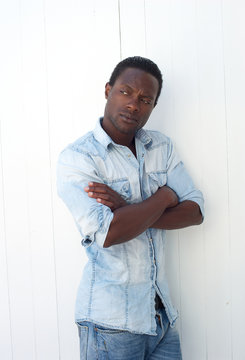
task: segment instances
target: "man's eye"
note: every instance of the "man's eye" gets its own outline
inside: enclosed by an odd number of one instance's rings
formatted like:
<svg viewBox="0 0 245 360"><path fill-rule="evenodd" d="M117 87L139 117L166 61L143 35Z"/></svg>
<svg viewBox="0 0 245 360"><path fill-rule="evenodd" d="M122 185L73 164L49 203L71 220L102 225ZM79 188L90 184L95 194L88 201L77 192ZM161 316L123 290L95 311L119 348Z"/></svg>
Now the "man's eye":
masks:
<svg viewBox="0 0 245 360"><path fill-rule="evenodd" d="M123 90L120 90L120 92L124 95L128 95L127 91Z"/></svg>
<svg viewBox="0 0 245 360"><path fill-rule="evenodd" d="M145 104L151 105L152 103L152 101L151 100L143 99L142 97L141 101Z"/></svg>

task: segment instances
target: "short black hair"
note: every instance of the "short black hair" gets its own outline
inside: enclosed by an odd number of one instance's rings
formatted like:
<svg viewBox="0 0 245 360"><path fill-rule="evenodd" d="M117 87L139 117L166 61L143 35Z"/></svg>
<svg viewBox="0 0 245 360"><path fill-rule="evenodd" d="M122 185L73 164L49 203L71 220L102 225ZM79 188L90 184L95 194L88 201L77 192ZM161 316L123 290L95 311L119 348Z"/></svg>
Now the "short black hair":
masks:
<svg viewBox="0 0 245 360"><path fill-rule="evenodd" d="M129 57L123 60L117 64L112 73L109 81L109 85L112 86L114 85L117 79L122 73L126 68L137 68L142 70L152 75L157 79L159 86L158 92L156 98L154 106L157 104L157 101L160 95L162 87L162 83L163 81L161 72L156 64L152 61L150 59L138 56L133 56L135 57Z"/></svg>

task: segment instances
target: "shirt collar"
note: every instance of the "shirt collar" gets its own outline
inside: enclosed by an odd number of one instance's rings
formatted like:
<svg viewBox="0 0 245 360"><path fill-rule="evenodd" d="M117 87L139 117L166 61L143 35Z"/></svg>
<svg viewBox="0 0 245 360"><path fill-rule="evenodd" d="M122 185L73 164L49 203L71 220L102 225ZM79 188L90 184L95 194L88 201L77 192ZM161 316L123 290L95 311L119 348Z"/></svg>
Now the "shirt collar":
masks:
<svg viewBox="0 0 245 360"><path fill-rule="evenodd" d="M113 140L110 137L104 130L101 125L101 124L103 117L100 117L97 122L94 130L93 131L95 139L100 143L106 148L110 145L108 144L114 144ZM145 146L149 146L152 141L152 139L148 134L143 128L142 128L137 131L136 136L135 134L136 139L140 140Z"/></svg>
<svg viewBox="0 0 245 360"><path fill-rule="evenodd" d="M135 137L138 139L146 146L150 145L152 143L152 139L146 131L142 128L138 130Z"/></svg>
<svg viewBox="0 0 245 360"><path fill-rule="evenodd" d="M100 117L97 122L94 130L93 131L95 139L106 148L107 148L110 143L113 143L112 139L110 137L104 130L101 125L102 119L104 118Z"/></svg>

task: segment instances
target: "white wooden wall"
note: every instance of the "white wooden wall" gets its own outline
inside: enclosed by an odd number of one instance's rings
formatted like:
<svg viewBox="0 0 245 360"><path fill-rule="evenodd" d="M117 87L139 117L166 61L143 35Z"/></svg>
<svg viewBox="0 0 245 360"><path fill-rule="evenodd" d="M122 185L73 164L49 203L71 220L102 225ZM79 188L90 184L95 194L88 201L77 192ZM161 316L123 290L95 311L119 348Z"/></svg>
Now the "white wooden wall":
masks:
<svg viewBox="0 0 245 360"><path fill-rule="evenodd" d="M58 153L68 144L93 127L98 117L103 114L104 100L104 85L116 63L127 56L140 55L153 59L161 68L164 78L164 86L160 101L147 127L158 129L172 137L197 185L203 191L206 201L206 217L204 225L168 233L168 268L173 298L180 313L179 326L184 360L244 360L245 282L244 240L245 166L244 156L245 110L244 90L245 84L245 1L237 0L0 0L0 188L0 360L74 360L79 358L77 330L73 322L74 304L77 287L86 256L80 244L79 235L67 210L56 194L55 170Z"/></svg>

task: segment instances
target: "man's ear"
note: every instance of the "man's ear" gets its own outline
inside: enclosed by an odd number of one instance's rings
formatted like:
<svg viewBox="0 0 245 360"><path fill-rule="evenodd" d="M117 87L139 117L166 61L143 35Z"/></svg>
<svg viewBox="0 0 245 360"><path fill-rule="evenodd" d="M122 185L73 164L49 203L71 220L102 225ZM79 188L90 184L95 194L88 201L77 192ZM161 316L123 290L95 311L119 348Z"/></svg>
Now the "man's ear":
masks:
<svg viewBox="0 0 245 360"><path fill-rule="evenodd" d="M105 98L107 99L109 95L109 93L112 87L109 83L108 81L105 86Z"/></svg>

